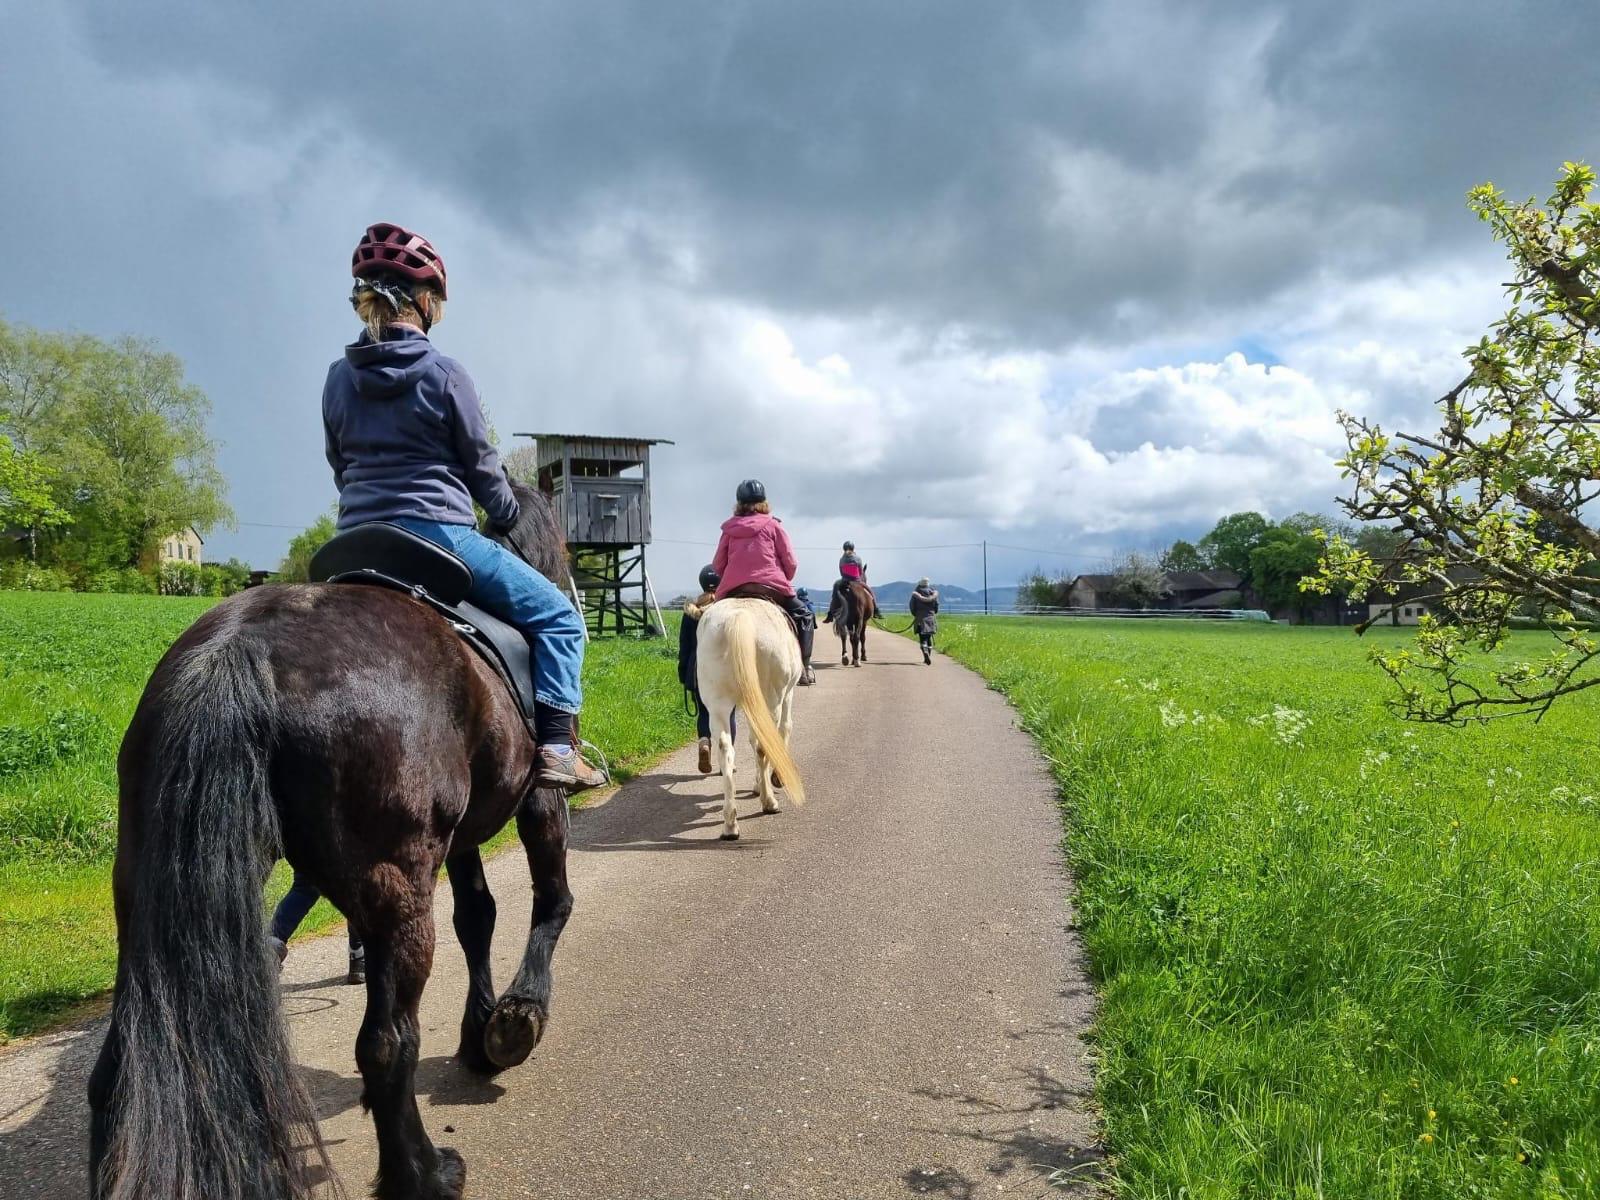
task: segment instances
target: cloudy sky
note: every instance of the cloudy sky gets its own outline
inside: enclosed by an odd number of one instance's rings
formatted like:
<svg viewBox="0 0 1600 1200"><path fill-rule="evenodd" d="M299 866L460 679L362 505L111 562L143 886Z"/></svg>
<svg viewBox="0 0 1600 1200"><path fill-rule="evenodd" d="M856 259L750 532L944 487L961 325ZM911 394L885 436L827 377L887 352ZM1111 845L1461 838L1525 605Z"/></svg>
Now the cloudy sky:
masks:
<svg viewBox="0 0 1600 1200"><path fill-rule="evenodd" d="M1459 352L1499 310L1503 262L1462 201L1484 179L1518 195L1545 194L1565 158L1600 159L1600 77L1591 67L1600 11L1588 4L1086 2L611 0L450 5L0 0L0 314L41 327L149 335L181 355L211 398L239 529L214 533L207 550L272 566L288 538L335 498L321 452L319 395L327 363L355 333L347 301L349 250L369 221L391 220L426 232L449 262L453 302L435 340L474 374L499 431L550 428L674 438L657 456L655 577L663 592L687 587L742 475L762 476L804 555L803 580L826 582L838 540L853 535L880 580L924 574L970 586L980 578L979 540L1033 549L990 551L991 583L1012 584L1025 568L1094 569L1100 555L1199 534L1225 512L1328 510L1338 489L1336 408L1420 421L1459 372Z"/></svg>

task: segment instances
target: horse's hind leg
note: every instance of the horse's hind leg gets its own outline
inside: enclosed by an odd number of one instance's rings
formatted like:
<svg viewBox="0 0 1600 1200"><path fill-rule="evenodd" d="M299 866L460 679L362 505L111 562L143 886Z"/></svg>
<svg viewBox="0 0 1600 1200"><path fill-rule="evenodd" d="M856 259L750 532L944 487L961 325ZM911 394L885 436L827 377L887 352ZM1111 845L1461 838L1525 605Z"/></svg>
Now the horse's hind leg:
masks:
<svg viewBox="0 0 1600 1200"><path fill-rule="evenodd" d="M572 911L573 897L567 883L566 860L569 827L567 797L560 789L539 789L529 792L517 814L517 829L528 861L534 896L531 926L521 965L509 988L496 1004L484 1034L484 1051L496 1069L510 1068L526 1060L541 1039L548 1024L552 991L551 963L555 946Z"/></svg>
<svg viewBox="0 0 1600 1200"><path fill-rule="evenodd" d="M422 1123L415 1096L415 1074L420 1043L418 1008L435 949L432 910L433 871L407 881L394 866L384 865L372 874L362 888L363 914L362 929L367 941L368 972L366 1013L356 1043L356 1057L364 1083L362 1104L372 1114L379 1144L379 1166L372 1191L381 1200L460 1200L466 1171L458 1153L433 1146Z"/></svg>
<svg viewBox="0 0 1600 1200"><path fill-rule="evenodd" d="M487 883L479 850L475 847L448 858L446 864L453 897L453 925L466 960L468 972L468 991L457 1056L468 1068L484 1073L492 1073L499 1069L486 1055L484 1034L495 1007L491 957L492 938L496 920L496 905Z"/></svg>
<svg viewBox="0 0 1600 1200"><path fill-rule="evenodd" d="M88 1088L90 1111L89 1194L93 1200L98 1200L103 1195L102 1178L102 1167L110 1135L109 1125L110 1109L122 1060L121 1040L114 1022L110 1027L90 1077Z"/></svg>
<svg viewBox="0 0 1600 1200"><path fill-rule="evenodd" d="M774 793L774 773L770 762L765 754L758 751L758 793L763 813L772 813L780 810Z"/></svg>
<svg viewBox="0 0 1600 1200"><path fill-rule="evenodd" d="M716 749L717 765L722 780L724 800L723 820L724 830L720 837L724 840L737 840L739 836L734 780L736 767L734 741L729 731L725 728L719 732L714 745Z"/></svg>

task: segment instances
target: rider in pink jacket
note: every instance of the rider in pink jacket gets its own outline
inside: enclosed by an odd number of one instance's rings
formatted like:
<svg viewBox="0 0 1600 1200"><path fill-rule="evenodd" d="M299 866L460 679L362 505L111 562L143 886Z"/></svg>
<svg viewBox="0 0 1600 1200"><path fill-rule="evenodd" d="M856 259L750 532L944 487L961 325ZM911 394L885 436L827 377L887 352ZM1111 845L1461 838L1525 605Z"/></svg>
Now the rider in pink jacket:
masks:
<svg viewBox="0 0 1600 1200"><path fill-rule="evenodd" d="M783 595L794 595L792 580L798 567L791 541L779 520L770 514L753 513L732 517L722 524L720 541L712 565L722 575L717 596L723 597L733 588L755 583Z"/></svg>
<svg viewBox="0 0 1600 1200"><path fill-rule="evenodd" d="M803 665L801 685L814 683L811 656L816 617L809 604L797 599L792 581L798 566L792 544L780 521L771 515L764 487L758 479L743 480L737 489L735 514L721 526L721 536L711 565L721 578L716 593L718 600L732 595L763 596L782 606L795 624L801 646Z"/></svg>

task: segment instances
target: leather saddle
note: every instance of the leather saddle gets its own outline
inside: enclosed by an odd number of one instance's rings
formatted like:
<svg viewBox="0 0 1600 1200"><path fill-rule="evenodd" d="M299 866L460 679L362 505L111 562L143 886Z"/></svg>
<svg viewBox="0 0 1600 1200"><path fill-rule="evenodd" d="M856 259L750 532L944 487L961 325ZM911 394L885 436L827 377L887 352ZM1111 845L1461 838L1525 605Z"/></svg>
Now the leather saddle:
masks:
<svg viewBox="0 0 1600 1200"><path fill-rule="evenodd" d="M403 592L440 613L471 648L483 658L507 686L526 720L533 716L532 648L518 630L465 600L474 580L470 567L456 554L391 522L369 522L337 534L314 554L308 567L311 581L376 586Z"/></svg>

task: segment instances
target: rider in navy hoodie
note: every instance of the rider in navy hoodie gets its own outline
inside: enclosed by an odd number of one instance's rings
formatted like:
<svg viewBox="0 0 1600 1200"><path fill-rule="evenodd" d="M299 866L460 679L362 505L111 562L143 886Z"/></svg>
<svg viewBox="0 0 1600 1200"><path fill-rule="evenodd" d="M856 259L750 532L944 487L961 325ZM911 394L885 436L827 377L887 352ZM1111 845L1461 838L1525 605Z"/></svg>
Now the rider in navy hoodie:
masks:
<svg viewBox="0 0 1600 1200"><path fill-rule="evenodd" d="M473 383L459 363L437 352L427 335L443 314L447 283L443 261L426 239L392 224L371 225L353 255L351 300L366 329L329 368L323 396L326 451L340 494L338 525L342 529L370 521L393 521L457 553L473 571L471 601L519 629L533 645L535 698L534 734L538 744L537 784L578 789L606 782L604 774L586 763L573 745L573 721L580 708L584 633L582 619L561 589L516 555L478 531L473 500L487 512L491 533L512 528L520 508L492 443Z"/></svg>

